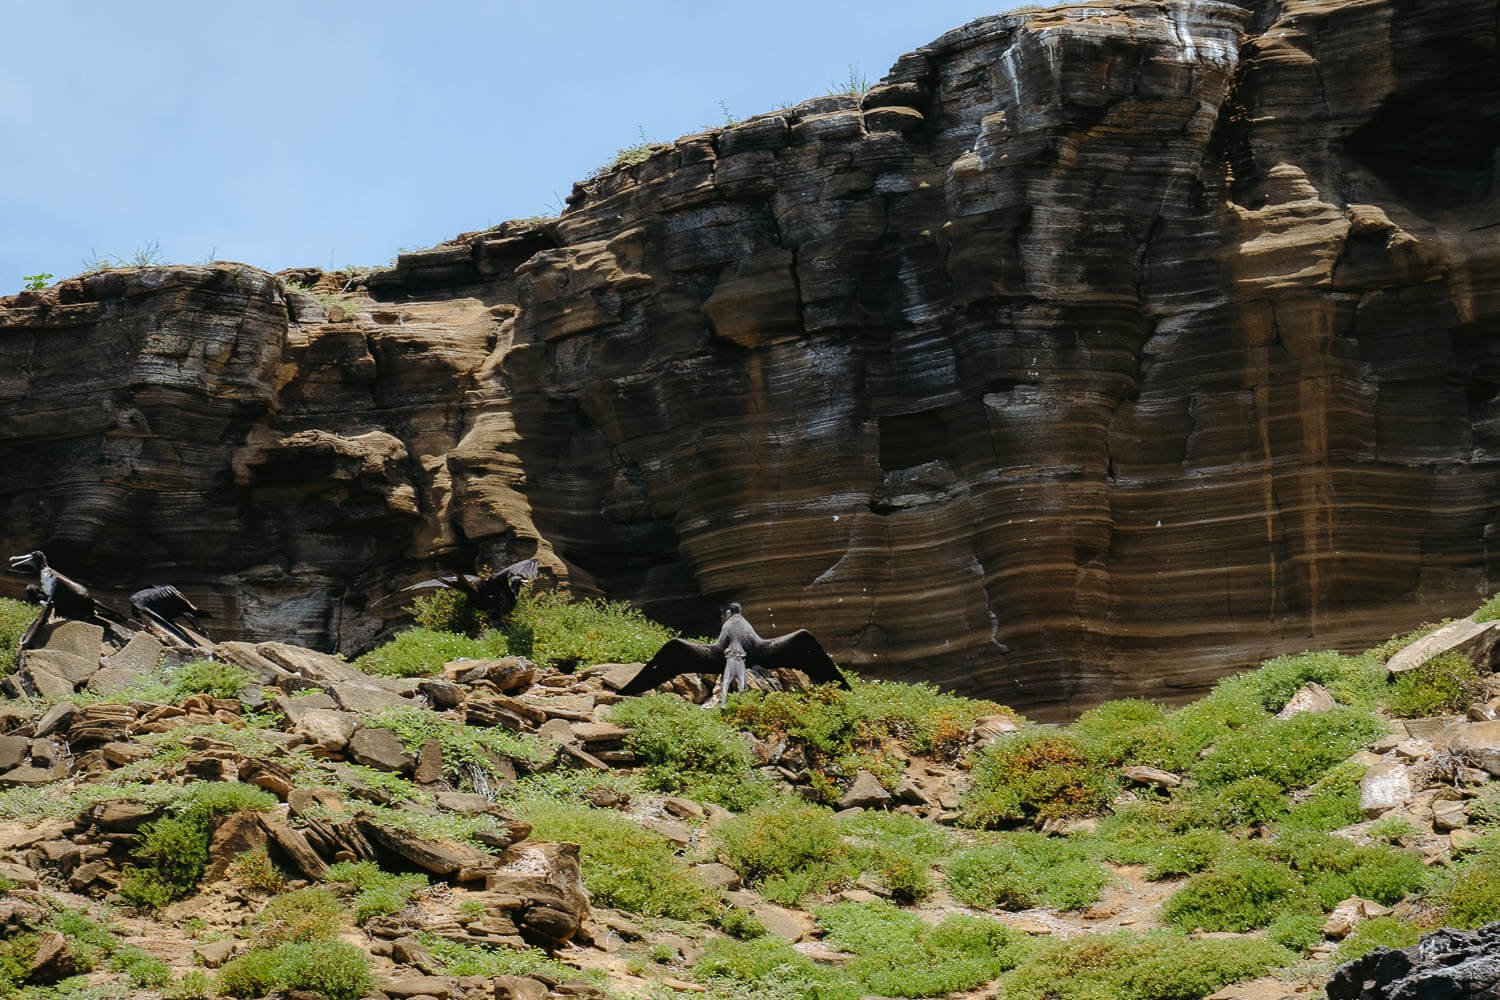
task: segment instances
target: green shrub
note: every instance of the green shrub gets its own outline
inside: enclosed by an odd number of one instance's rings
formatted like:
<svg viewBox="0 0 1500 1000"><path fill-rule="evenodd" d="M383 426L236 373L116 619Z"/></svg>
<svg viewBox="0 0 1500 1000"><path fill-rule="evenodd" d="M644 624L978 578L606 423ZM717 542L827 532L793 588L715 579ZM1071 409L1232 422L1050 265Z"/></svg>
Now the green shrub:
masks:
<svg viewBox="0 0 1500 1000"><path fill-rule="evenodd" d="M523 593L511 616L507 632L512 650L518 654L528 656L544 667L569 662L588 664L646 662L663 645L677 635L674 631L653 621L628 604L598 600L573 601L559 591L527 592Z"/></svg>
<svg viewBox="0 0 1500 1000"><path fill-rule="evenodd" d="M538 948L489 948L462 944L427 933L420 933L418 939L440 965L444 973L451 976L493 977L500 975L525 976L538 973L561 982L583 979L605 986L606 979L599 970L583 971L550 958Z"/></svg>
<svg viewBox="0 0 1500 1000"><path fill-rule="evenodd" d="M257 948L270 949L284 944L336 938L347 921L345 910L333 893L322 887L308 887L279 895L270 900L254 920L254 943Z"/></svg>
<svg viewBox="0 0 1500 1000"><path fill-rule="evenodd" d="M1311 786L1308 795L1301 801L1290 806L1282 822L1283 828L1324 832L1339 829L1362 821L1364 817L1360 807L1360 781L1366 769L1364 765L1353 762L1346 762L1335 767Z"/></svg>
<svg viewBox="0 0 1500 1000"><path fill-rule="evenodd" d="M318 940L281 945L269 950L256 949L227 963L219 972L218 987L224 994L241 997L260 997L287 990L305 990L330 1000L358 1000L374 989L369 956L360 948L341 940Z"/></svg>
<svg viewBox="0 0 1500 1000"><path fill-rule="evenodd" d="M1279 817L1286 811L1287 801L1282 789L1264 777L1254 775L1233 780L1220 787L1207 790L1199 797L1203 823L1227 829L1261 826Z"/></svg>
<svg viewBox="0 0 1500 1000"><path fill-rule="evenodd" d="M1333 959L1337 964L1353 961L1378 947L1397 949L1408 947L1418 943L1422 935L1420 928L1394 915L1385 915L1359 923L1338 946L1333 953Z"/></svg>
<svg viewBox="0 0 1500 1000"><path fill-rule="evenodd" d="M356 923L362 925L371 917L398 914L409 906L416 895L428 887L428 877L420 873L398 874L383 872L376 863L368 861L346 861L331 865L324 877L328 883L348 883L352 892Z"/></svg>
<svg viewBox="0 0 1500 1000"><path fill-rule="evenodd" d="M112 971L123 972L135 987L159 990L172 982L172 974L166 963L133 946L122 946L116 950L111 959L109 967Z"/></svg>
<svg viewBox="0 0 1500 1000"><path fill-rule="evenodd" d="M1302 713L1286 719L1269 718L1241 728L1224 737L1193 769L1193 775L1206 784L1221 785L1245 778L1260 777L1274 782L1283 789L1311 784L1354 753L1370 744L1386 730L1385 724L1371 714L1351 709L1336 709L1331 711Z"/></svg>
<svg viewBox="0 0 1500 1000"><path fill-rule="evenodd" d="M743 734L727 724L716 712L706 711L675 696L657 694L622 701L611 707L610 720L632 728L626 744L646 766L646 785L659 790L685 794L697 800L714 802L739 812L769 799L772 786L753 772L755 761Z"/></svg>
<svg viewBox="0 0 1500 1000"><path fill-rule="evenodd" d="M648 831L621 813L537 798L517 805L518 816L533 824L533 838L578 843L584 884L596 902L637 913L687 920L707 919L716 911L718 894L677 857L667 839Z"/></svg>
<svg viewBox="0 0 1500 1000"><path fill-rule="evenodd" d="M227 663L207 660L196 660L180 665L170 676L174 702L196 694L206 694L213 698L237 699L254 680L246 670Z"/></svg>
<svg viewBox="0 0 1500 1000"><path fill-rule="evenodd" d="M1500 594L1496 594L1487 599L1470 617L1474 622L1479 623L1500 619Z"/></svg>
<svg viewBox="0 0 1500 1000"><path fill-rule="evenodd" d="M267 852L263 847L244 852L235 858L225 870L225 877L244 890L275 894L285 888L286 878L272 863Z"/></svg>
<svg viewBox="0 0 1500 1000"><path fill-rule="evenodd" d="M416 755L426 741L435 740L441 745L445 764L452 773L463 774L463 768L471 767L492 774L496 768L489 755L534 762L544 761L556 752L555 746L531 734L510 733L501 729L473 726L446 719L431 710L415 707L398 707L384 709L362 720L363 726L389 729L399 737L408 753Z"/></svg>
<svg viewBox="0 0 1500 1000"><path fill-rule="evenodd" d="M850 861L834 818L828 810L800 801L785 799L764 804L722 823L715 831L716 845L726 863L750 882L758 883L763 897L793 905L811 891L822 890L852 874Z"/></svg>
<svg viewBox="0 0 1500 1000"><path fill-rule="evenodd" d="M432 632L477 636L496 627L499 623L492 620L488 613L474 606L463 592L450 589L442 589L419 595L412 601L411 608L413 619L420 628Z"/></svg>
<svg viewBox="0 0 1500 1000"><path fill-rule="evenodd" d="M1194 874L1209 867L1229 849L1230 839L1222 832L1215 830L1190 830L1161 840L1148 859L1148 869L1145 876L1149 881Z"/></svg>
<svg viewBox="0 0 1500 1000"><path fill-rule="evenodd" d="M1084 815L1104 808L1119 788L1111 773L1091 762L1078 744L1067 734L1043 729L1020 732L998 740L979 755L972 768L972 787L961 802L962 822L967 826L992 827L1004 822Z"/></svg>
<svg viewBox="0 0 1500 1000"><path fill-rule="evenodd" d="M1019 910L1041 905L1062 909L1079 909L1096 901L1112 877L1090 858L1084 846L1069 839L1048 837L1027 832L1006 835L1002 838L962 851L943 862L949 892L957 899L975 908Z"/></svg>
<svg viewBox="0 0 1500 1000"><path fill-rule="evenodd" d="M1444 919L1449 925L1465 929L1472 929L1500 920L1500 836L1492 834L1482 839L1457 868L1450 882L1438 895L1438 899L1445 907Z"/></svg>
<svg viewBox="0 0 1500 1000"><path fill-rule="evenodd" d="M1006 1000L1197 1000L1231 983L1252 979L1293 960L1296 956L1272 942L1254 939L1220 940L1191 940L1168 930L1143 934L1121 931L1107 934L1090 934L1064 939L1044 939L1025 963L1001 978Z"/></svg>
<svg viewBox="0 0 1500 1000"><path fill-rule="evenodd" d="M934 890L930 874L931 865L950 850L953 838L948 831L927 821L897 813L886 813L865 810L853 815L836 819L838 828L848 839L847 847L853 867L871 874L892 893L893 898L902 903L912 903L927 897Z"/></svg>
<svg viewBox="0 0 1500 1000"><path fill-rule="evenodd" d="M1428 870L1419 857L1403 850L1382 845L1360 846L1342 838L1319 833L1283 831L1266 849L1270 857L1285 864L1301 878L1320 901L1323 909L1330 909L1343 899L1356 895L1389 905L1428 885Z"/></svg>
<svg viewBox="0 0 1500 1000"><path fill-rule="evenodd" d="M970 989L990 981L1019 962L1029 944L1022 935L991 919L951 914L934 927L919 915L882 902L846 903L818 909L817 916L828 945L851 952L858 956L843 967L843 974L856 980L865 992L888 997L926 997Z"/></svg>
<svg viewBox="0 0 1500 1000"><path fill-rule="evenodd" d="M1151 800L1123 803L1112 813L1100 818L1093 833L1075 839L1087 845L1095 856L1116 864L1150 864L1163 845L1184 829L1177 824L1178 815L1183 811L1177 803Z"/></svg>
<svg viewBox="0 0 1500 1000"><path fill-rule="evenodd" d="M1335 651L1305 651L1298 654L1281 656L1265 662L1256 670L1225 679L1214 692L1223 696L1246 696L1268 712L1279 712L1302 685L1310 683L1321 684L1339 703L1364 708L1372 707L1385 683L1385 670L1367 657L1349 657Z"/></svg>
<svg viewBox="0 0 1500 1000"><path fill-rule="evenodd" d="M723 906L713 921L719 929L732 937L744 940L749 940L765 936L768 932L764 925L751 911L735 906Z"/></svg>
<svg viewBox="0 0 1500 1000"><path fill-rule="evenodd" d="M172 801L167 815L141 828L139 841L131 856L145 863L144 867L127 869L120 888L121 896L134 905L157 909L194 889L206 866L211 817L246 810L266 810L278 803L276 798L260 788L236 782L206 782L190 786Z"/></svg>
<svg viewBox="0 0 1500 1000"><path fill-rule="evenodd" d="M1162 905L1162 913L1168 923L1187 932L1199 928L1211 932L1229 931L1240 932L1259 929L1284 912L1317 913L1320 908L1317 900L1294 873L1284 866L1245 851L1235 851L1221 856L1213 868L1195 875Z"/></svg>
<svg viewBox="0 0 1500 1000"><path fill-rule="evenodd" d="M0 674L7 673L14 668L20 641L26 630L35 619L40 609L20 601L0 597Z"/></svg>
<svg viewBox="0 0 1500 1000"><path fill-rule="evenodd" d="M1322 915L1290 912L1278 916L1266 926L1265 935L1268 940L1293 951L1303 952L1325 940L1322 930L1324 919Z"/></svg>
<svg viewBox="0 0 1500 1000"><path fill-rule="evenodd" d="M1428 659L1420 667L1396 675L1384 699L1384 706L1389 713L1400 718L1424 717L1464 711L1482 689L1481 677L1471 661L1460 653L1449 651Z"/></svg>
<svg viewBox="0 0 1500 1000"><path fill-rule="evenodd" d="M820 966L796 950L784 939L770 935L748 940L715 938L706 942L704 953L694 967L694 976L704 982L724 985L723 996L810 998L820 1000L858 1000L863 994L858 985L837 971Z"/></svg>
<svg viewBox="0 0 1500 1000"><path fill-rule="evenodd" d="M1167 713L1159 706L1136 698L1104 703L1086 712L1068 728L1068 735L1079 744L1085 754L1098 763L1109 766L1142 765L1176 771L1186 767L1191 760L1183 754L1181 745L1166 725Z"/></svg>
<svg viewBox="0 0 1500 1000"><path fill-rule="evenodd" d="M180 979L162 989L162 994L165 1000L206 1000L216 995L213 982L207 973L202 970L196 969L184 973Z"/></svg>
<svg viewBox="0 0 1500 1000"><path fill-rule="evenodd" d="M388 643L362 655L354 661L353 666L369 674L400 677L417 677L436 674L450 661L463 658L486 659L509 655L509 645L504 635L494 632L487 633L477 640L463 635L420 628L414 628L395 635Z"/></svg>

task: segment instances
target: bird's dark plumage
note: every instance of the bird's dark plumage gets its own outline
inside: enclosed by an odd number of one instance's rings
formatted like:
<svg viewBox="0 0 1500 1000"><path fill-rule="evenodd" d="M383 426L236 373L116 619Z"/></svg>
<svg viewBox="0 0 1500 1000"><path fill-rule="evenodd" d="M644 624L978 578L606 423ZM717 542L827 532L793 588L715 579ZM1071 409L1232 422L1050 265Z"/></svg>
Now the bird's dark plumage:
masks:
<svg viewBox="0 0 1500 1000"><path fill-rule="evenodd" d="M676 638L665 644L630 682L619 692L623 695L639 695L683 673L723 673L721 705L735 681L743 689L745 669L759 670L785 668L802 670L812 684L835 683L847 690L850 686L810 631L800 629L776 639L763 639L742 615L738 604L732 604L716 643L706 644Z"/></svg>
<svg viewBox="0 0 1500 1000"><path fill-rule="evenodd" d="M185 620L197 633L204 631L197 618L213 616L198 608L173 585L158 585L135 592L130 599L133 617L155 624L190 647L196 647L202 644L201 639L193 637L179 624L178 619Z"/></svg>
<svg viewBox="0 0 1500 1000"><path fill-rule="evenodd" d="M523 585L536 579L540 570L538 559L530 558L509 565L488 577L466 574L459 574L428 579L403 588L403 592L433 589L453 589L462 592L481 610L497 616L505 615L515 608Z"/></svg>
<svg viewBox="0 0 1500 1000"><path fill-rule="evenodd" d="M30 649L38 634L54 612L63 618L87 621L99 621L108 629L111 623L125 624L124 618L92 597L84 586L50 567L43 552L36 550L29 553L9 558L9 568L12 572L37 574L39 587L42 597L42 607L37 617L22 636L19 646L21 650Z"/></svg>

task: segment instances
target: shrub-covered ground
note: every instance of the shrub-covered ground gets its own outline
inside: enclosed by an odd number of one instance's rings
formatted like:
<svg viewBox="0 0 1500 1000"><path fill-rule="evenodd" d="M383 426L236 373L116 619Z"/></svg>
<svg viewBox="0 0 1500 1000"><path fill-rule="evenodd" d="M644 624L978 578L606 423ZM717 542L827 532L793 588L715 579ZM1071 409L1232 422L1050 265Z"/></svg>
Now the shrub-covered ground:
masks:
<svg viewBox="0 0 1500 1000"><path fill-rule="evenodd" d="M1004 998L1190 1000L1257 976L1309 984L1373 946L1411 944L1424 928L1500 921L1500 789L1401 729L1408 721L1465 709L1500 692L1462 657L1444 656L1389 682L1383 661L1425 629L1354 656L1325 651L1276 658L1180 708L1129 699L1096 706L1069 726L1030 726L1001 706L915 685L852 680L852 687L736 693L724 709L661 693L622 700L593 665L646 660L672 633L623 606L528 594L508 619L489 621L451 594L423 599L416 626L349 666L329 661L328 691L267 689L254 664L201 660L161 665L110 694L77 691L63 735L112 719L119 732L71 747L58 781L0 789L0 848L0 884L25 904L0 937L0 997L95 1000L153 990L168 999L289 993L353 1000L394 979L435 975L454 1000L491 993L488 976L517 975L564 983L574 997L692 989L714 998L929 997L984 989ZM529 845L574 842L592 922L549 954L519 922L509 896L454 866L534 874ZM525 655L540 667L532 685L502 692L487 677L455 683L457 706L444 711L402 695L455 661ZM1377 820L1361 811L1360 780L1373 762L1406 761L1415 790L1408 804ZM0 656L9 656L31 609L0 603ZM34 847L25 831L71 822L80 848ZM1309 684L1323 687L1335 704L1282 718L1286 704ZM9 703L9 728L37 727L53 701ZM57 934L75 956L59 977L35 968ZM355 681L387 692L361 712L345 707ZM318 863L301 860L273 832L284 827L305 838ZM313 703L355 735L297 721ZM1347 929L1329 922L1352 896L1369 902ZM1462 810L1459 834L1433 828L1437 807ZM841 809L857 780L885 802Z"/></svg>

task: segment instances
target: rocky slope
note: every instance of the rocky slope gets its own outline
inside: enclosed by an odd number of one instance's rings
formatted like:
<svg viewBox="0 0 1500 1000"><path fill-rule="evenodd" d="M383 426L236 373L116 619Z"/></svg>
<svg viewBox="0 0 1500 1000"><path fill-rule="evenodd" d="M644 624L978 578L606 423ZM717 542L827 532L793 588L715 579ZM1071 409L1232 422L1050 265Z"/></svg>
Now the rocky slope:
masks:
<svg viewBox="0 0 1500 1000"><path fill-rule="evenodd" d="M858 682L852 691L744 693L719 712L700 681L646 701L617 695L640 664L585 663L569 675L521 657L445 660L438 647L415 677L380 676L288 642L221 643L208 663L147 633L111 635L86 622L60 622L3 682L0 730L0 997L31 1000L289 995L307 1000L526 1000L703 994L710 1000L746 997L1001 996L1011 1000L1283 1000L1311 995L1338 965L1329 996L1440 996L1445 983L1494 984L1494 960L1483 953L1500 923L1472 936L1447 930L1404 952L1383 951L1441 926L1476 927L1500 918L1500 676L1500 622L1465 620L1352 657L1323 653L1277 659L1178 712L1136 701L1108 703L1068 728L1031 726L1010 711L912 686Z"/></svg>
<svg viewBox="0 0 1500 1000"><path fill-rule="evenodd" d="M111 593L170 578L247 639L275 635L357 652L387 624L375 602L421 574L537 554L560 581L635 602L695 632L709 628L717 602L738 597L757 623L813 626L841 663L884 676L920 678L1054 712L1133 692L1187 691L1280 650L1367 644L1390 630L1470 606L1493 586L1488 543L1498 518L1495 333L1500 332L1500 199L1492 177L1500 116L1495 0L1293 0L1247 4L1168 0L1085 4L980 19L904 57L868 95L820 99L675 143L576 186L560 219L467 235L370 275L336 308L250 267L222 266L100 273L0 302L0 542L17 552L40 544L60 567Z"/></svg>

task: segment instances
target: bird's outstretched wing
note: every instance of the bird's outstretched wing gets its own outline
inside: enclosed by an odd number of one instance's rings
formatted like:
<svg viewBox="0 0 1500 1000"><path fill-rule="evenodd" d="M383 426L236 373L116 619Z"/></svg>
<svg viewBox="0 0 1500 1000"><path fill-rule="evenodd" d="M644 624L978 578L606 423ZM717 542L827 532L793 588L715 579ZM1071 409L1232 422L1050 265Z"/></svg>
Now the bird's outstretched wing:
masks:
<svg viewBox="0 0 1500 1000"><path fill-rule="evenodd" d="M812 634L807 629L799 629L782 637L766 640L751 659L751 665L763 668L787 668L799 670L806 674L811 684L835 683L847 690L850 685Z"/></svg>
<svg viewBox="0 0 1500 1000"><path fill-rule="evenodd" d="M661 647L648 663L641 670L619 693L623 695L637 695L654 688L672 678L685 673L720 673L724 668L724 657L711 646L678 638L671 640Z"/></svg>
<svg viewBox="0 0 1500 1000"><path fill-rule="evenodd" d="M517 579L523 581L534 581L540 573L540 562L535 558L529 558L514 563L502 569L497 575L509 579Z"/></svg>

